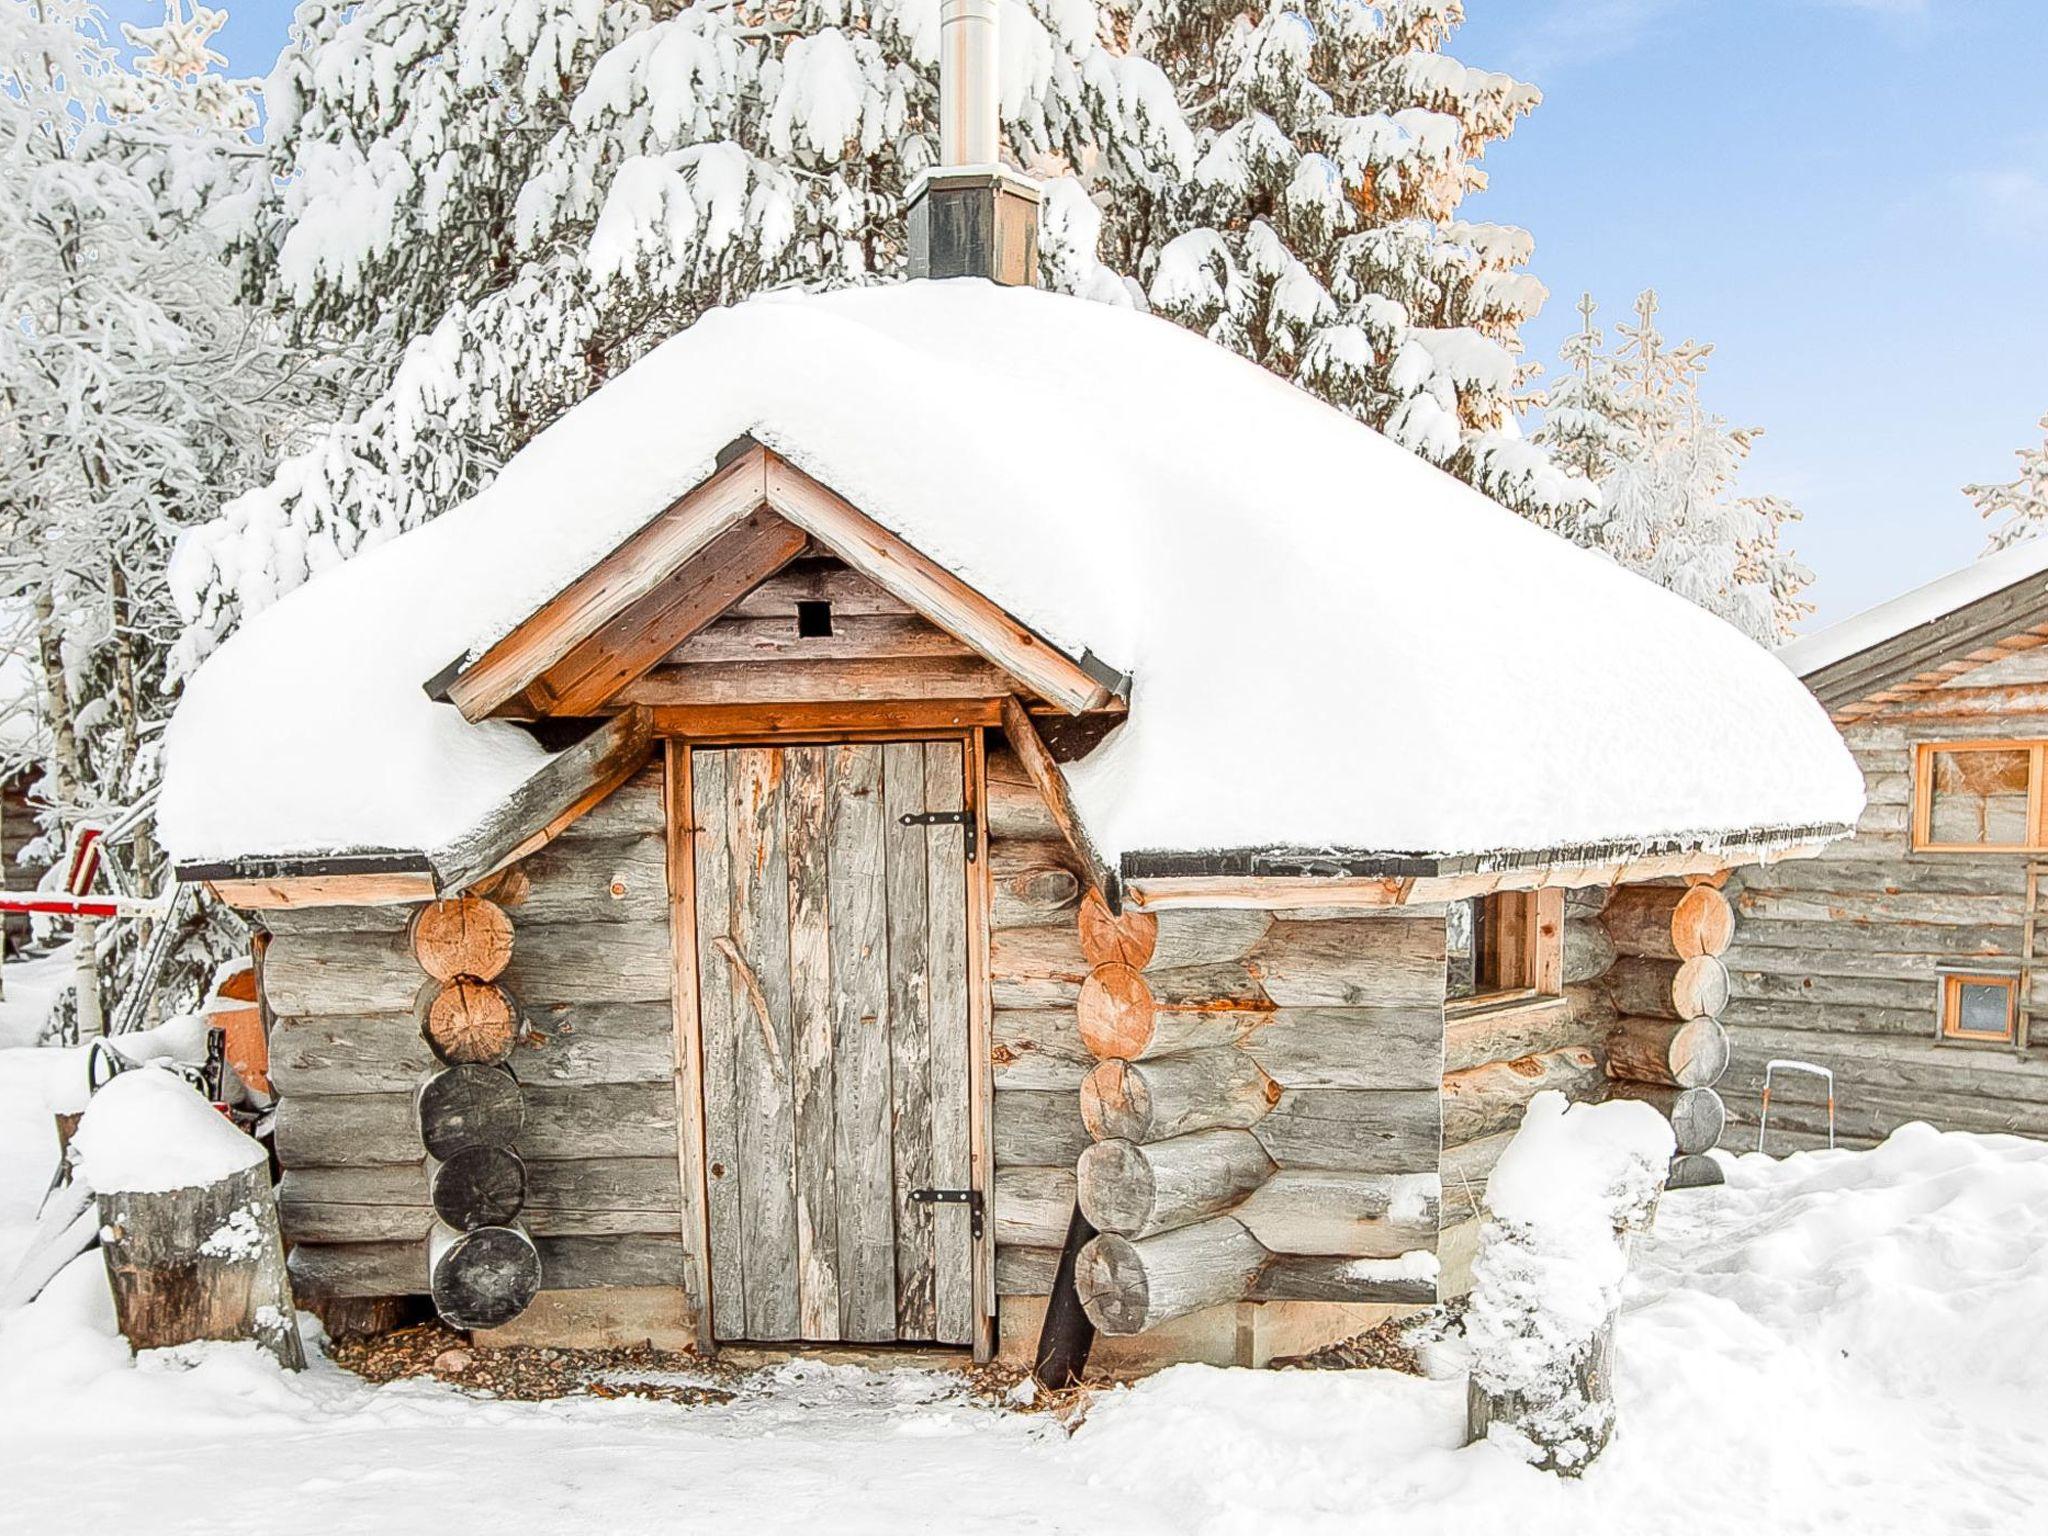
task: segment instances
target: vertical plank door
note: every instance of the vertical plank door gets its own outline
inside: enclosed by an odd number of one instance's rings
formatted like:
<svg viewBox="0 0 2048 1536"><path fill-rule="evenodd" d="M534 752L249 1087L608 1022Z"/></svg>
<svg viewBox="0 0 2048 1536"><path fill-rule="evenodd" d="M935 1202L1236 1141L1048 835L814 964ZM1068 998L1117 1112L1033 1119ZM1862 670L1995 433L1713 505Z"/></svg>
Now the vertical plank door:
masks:
<svg viewBox="0 0 2048 1536"><path fill-rule="evenodd" d="M964 1189L970 1180L966 843L960 826L905 824L905 816L963 809L965 758L959 741L695 749L693 756L696 900L713 1330L719 1339L971 1342L971 1212L965 1205L912 1200L919 1189Z"/></svg>

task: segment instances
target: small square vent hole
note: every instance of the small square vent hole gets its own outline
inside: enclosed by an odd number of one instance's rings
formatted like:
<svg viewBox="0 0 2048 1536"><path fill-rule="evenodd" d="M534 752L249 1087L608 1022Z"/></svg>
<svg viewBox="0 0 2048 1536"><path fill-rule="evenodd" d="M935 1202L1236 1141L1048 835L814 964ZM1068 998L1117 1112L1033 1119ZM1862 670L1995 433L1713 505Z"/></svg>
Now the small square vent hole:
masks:
<svg viewBox="0 0 2048 1536"><path fill-rule="evenodd" d="M829 601L800 601L796 604L798 634L800 638L829 638L833 633L831 605Z"/></svg>

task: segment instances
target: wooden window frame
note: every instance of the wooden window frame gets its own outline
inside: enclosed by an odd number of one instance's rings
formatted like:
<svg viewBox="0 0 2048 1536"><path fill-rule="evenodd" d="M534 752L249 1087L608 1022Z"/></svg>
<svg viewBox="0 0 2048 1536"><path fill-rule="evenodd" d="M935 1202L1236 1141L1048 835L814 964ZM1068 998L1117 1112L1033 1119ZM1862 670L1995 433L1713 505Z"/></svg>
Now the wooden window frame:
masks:
<svg viewBox="0 0 2048 1536"><path fill-rule="evenodd" d="M2019 976L2012 973L1955 971L1941 973L1942 986L1937 1024L1938 1043L1971 1046L2012 1047L2019 1042ZM1996 986L2006 993L2006 1026L2002 1033L1994 1034L1960 1029L1962 989L1966 986Z"/></svg>
<svg viewBox="0 0 2048 1536"><path fill-rule="evenodd" d="M1492 975L1496 984L1470 997L1446 997L1446 1013L1465 1014L1523 1005L1552 1002L1562 996L1564 893L1560 887L1528 890L1501 890L1473 898L1491 906L1494 920L1484 925L1489 941L1487 952L1475 958L1475 973Z"/></svg>
<svg viewBox="0 0 2048 1536"><path fill-rule="evenodd" d="M1913 745L1912 770L1912 814L1910 844L1912 852L1941 854L2048 853L2048 795L2044 795L2044 784L2048 784L2048 741L2002 738L1920 742ZM1932 836L1933 766L1937 754L1953 754L1976 751L2027 751L2029 756L2027 823L2027 839L2019 843L1935 843Z"/></svg>

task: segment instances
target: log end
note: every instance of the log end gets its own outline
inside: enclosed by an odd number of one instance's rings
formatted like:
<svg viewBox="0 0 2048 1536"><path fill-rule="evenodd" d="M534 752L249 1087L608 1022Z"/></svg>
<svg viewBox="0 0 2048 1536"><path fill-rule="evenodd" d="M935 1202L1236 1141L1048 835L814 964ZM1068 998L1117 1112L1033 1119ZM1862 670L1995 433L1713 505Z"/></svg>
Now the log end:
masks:
<svg viewBox="0 0 2048 1536"><path fill-rule="evenodd" d="M1149 1309L1149 1282L1144 1265L1132 1241L1119 1234L1103 1233L1088 1241L1076 1260L1075 1287L1085 1313L1099 1331L1112 1336L1129 1336L1145 1331Z"/></svg>

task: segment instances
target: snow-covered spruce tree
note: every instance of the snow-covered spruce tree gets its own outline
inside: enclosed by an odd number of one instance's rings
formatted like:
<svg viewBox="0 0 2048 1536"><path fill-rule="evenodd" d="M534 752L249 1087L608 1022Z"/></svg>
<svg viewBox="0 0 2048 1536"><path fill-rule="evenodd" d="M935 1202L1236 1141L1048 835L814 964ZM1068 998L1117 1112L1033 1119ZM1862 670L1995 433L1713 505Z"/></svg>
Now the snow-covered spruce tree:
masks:
<svg viewBox="0 0 2048 1536"><path fill-rule="evenodd" d="M180 628L163 576L178 531L216 511L221 488L263 472L269 462L264 421L281 389L278 348L238 303L215 223L234 194L253 110L245 95L220 78L206 40L221 22L217 13L171 5L164 26L128 32L140 64L129 70L106 38L99 13L83 0L6 0L0 7L0 491L0 537L7 604L27 617L25 640L35 669L50 834L131 803L156 777L154 731L166 712L166 660ZM95 949L84 943L80 1015L96 1018ZM132 848L142 883L153 886L158 858L145 832Z"/></svg>
<svg viewBox="0 0 2048 1536"><path fill-rule="evenodd" d="M1579 306L1585 323L1561 348L1563 371L1547 392L1545 418L1533 440L1600 488L1600 504L1572 534L1580 541L1729 621L1764 645L1780 644L1809 607L1798 599L1813 576L1783 544L1784 527L1800 515L1783 497L1737 495L1738 476L1762 429L1731 426L1701 401L1701 382L1713 347L1690 340L1669 346L1656 323L1658 296L1648 289L1637 299L1635 322L1617 327L1622 343L1609 352L1593 322L1590 295Z"/></svg>
<svg viewBox="0 0 2048 1536"><path fill-rule="evenodd" d="M1981 483L1964 486L1964 491L1985 519L1999 519L1990 535L1986 553L1994 552L2038 535L2048 524L2048 435L2043 441L2017 451L2022 470L2014 480L2002 483ZM2048 415L2039 422L2044 434L2048 434Z"/></svg>
<svg viewBox="0 0 2048 1536"><path fill-rule="evenodd" d="M1461 0L1106 0L1129 47L1165 69L1196 139L1198 157L1191 179L1120 192L1109 204L1103 259L1143 280L1152 305L1340 406L1543 525L1569 531L1591 503L1587 486L1521 437L1514 414L1519 328L1543 303L1546 289L1524 269L1533 247L1525 230L1459 219L1463 197L1487 184L1478 157L1539 103L1539 91L1506 75L1467 67L1443 51L1464 15Z"/></svg>
<svg viewBox="0 0 2048 1536"><path fill-rule="evenodd" d="M190 624L180 662L190 666L235 622L326 566L412 525L485 483L509 453L599 384L709 308L781 284L840 285L901 275L904 189L936 156L938 0L701 0L694 4L508 0L317 0L300 8L292 40L265 89L272 192L254 216L242 250L251 290L297 326L300 341L352 369L357 399L339 423L298 443L277 474L182 547L173 577ZM1022 0L1004 7L1003 128L1014 158L1049 174L1046 265L1063 285L1114 296L1121 286L1092 259L1097 211L1059 171L1080 164L1116 195L1184 177L1192 157L1168 84L1155 67L1101 47L1090 0Z"/></svg>

